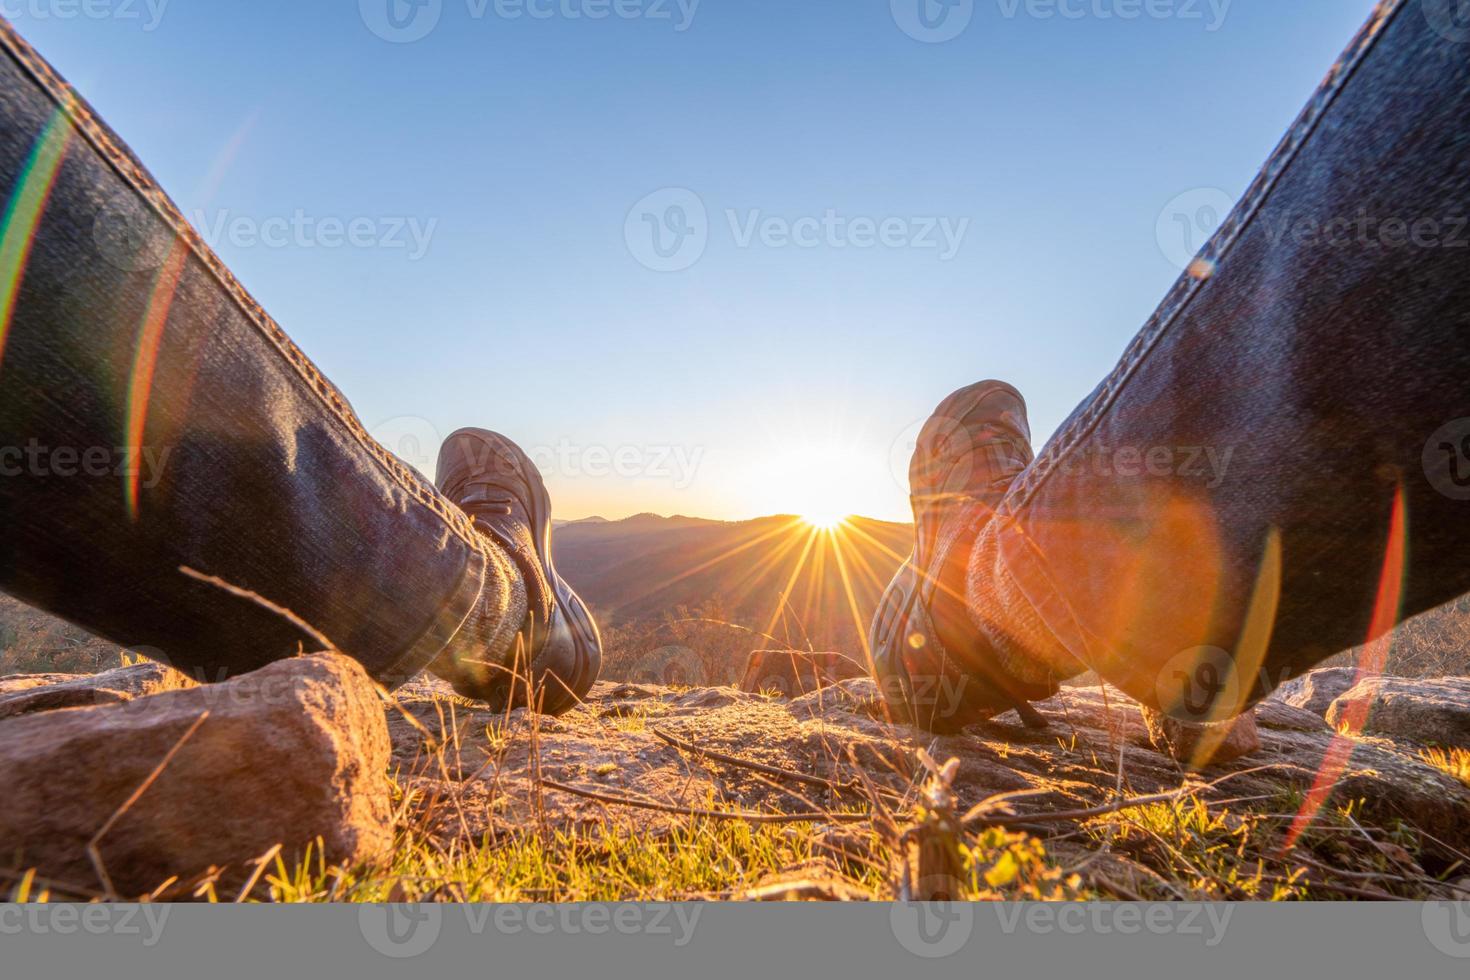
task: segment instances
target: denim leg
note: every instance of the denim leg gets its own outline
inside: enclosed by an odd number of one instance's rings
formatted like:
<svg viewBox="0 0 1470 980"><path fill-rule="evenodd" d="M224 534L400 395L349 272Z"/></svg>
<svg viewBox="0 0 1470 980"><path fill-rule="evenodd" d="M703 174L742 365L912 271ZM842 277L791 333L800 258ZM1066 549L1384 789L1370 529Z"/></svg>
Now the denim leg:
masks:
<svg viewBox="0 0 1470 980"><path fill-rule="evenodd" d="M1194 685L1219 702L1228 688L1242 705L1322 660L1470 591L1470 129L1470 35L1446 20L1451 3L1382 2L1242 200L1107 378L1075 412L1010 493L972 552L968 588L971 616L1018 676L1068 676L1089 667L1146 703L1172 711Z"/></svg>
<svg viewBox="0 0 1470 980"><path fill-rule="evenodd" d="M461 512L369 437L346 402L223 266L129 151L7 24L0 23L0 193L7 203L0 238L0 588L90 630L211 680L249 670L319 645L274 611L181 572L192 568L286 607L385 682L398 683L430 662L471 617L478 636L513 636L526 609L523 584L507 557L473 530Z"/></svg>

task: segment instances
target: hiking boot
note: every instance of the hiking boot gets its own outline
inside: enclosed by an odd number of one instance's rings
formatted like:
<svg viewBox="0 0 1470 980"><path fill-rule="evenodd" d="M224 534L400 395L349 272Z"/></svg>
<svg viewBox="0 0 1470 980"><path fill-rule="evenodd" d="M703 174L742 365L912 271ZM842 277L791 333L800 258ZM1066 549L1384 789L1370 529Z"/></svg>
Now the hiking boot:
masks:
<svg viewBox="0 0 1470 980"><path fill-rule="evenodd" d="M440 449L435 482L439 490L471 517L475 528L496 543L522 573L529 610L516 640L507 651L460 647L439 658L429 669L449 681L460 695L489 702L496 710L528 704L528 675L536 709L557 715L576 705L595 681L601 664L601 639L595 623L585 604L557 574L552 562L550 498L537 467L518 446L499 434L471 427L454 432Z"/></svg>
<svg viewBox="0 0 1470 980"><path fill-rule="evenodd" d="M870 639L879 684L896 720L939 733L949 733L1015 708L1029 728L1046 724L1028 703L1053 694L1042 686L1021 684L1003 674L992 649L969 619L965 596L969 556L979 531L989 521L1015 479L1034 459L1024 399L1014 387L997 381L983 381L947 397L921 431L910 467L911 504L914 516L915 548L882 597L871 628Z"/></svg>

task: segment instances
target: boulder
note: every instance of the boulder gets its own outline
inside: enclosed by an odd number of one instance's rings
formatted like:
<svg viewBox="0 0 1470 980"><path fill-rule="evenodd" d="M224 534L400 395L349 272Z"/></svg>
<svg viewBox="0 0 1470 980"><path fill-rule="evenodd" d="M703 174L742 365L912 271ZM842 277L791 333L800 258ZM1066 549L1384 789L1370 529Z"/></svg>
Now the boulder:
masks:
<svg viewBox="0 0 1470 980"><path fill-rule="evenodd" d="M863 663L839 653L815 653L796 650L759 650L749 655L740 685L741 690L748 693L760 693L774 691L787 698L799 697L845 680L866 677L868 672Z"/></svg>
<svg viewBox="0 0 1470 980"><path fill-rule="evenodd" d="M1414 740L1418 742L1470 749L1470 678L1458 677L1419 679L1379 676L1363 680L1335 699L1327 710L1326 719L1335 729L1350 726L1362 721L1364 733Z"/></svg>
<svg viewBox="0 0 1470 980"><path fill-rule="evenodd" d="M319 838L328 862L364 860L391 844L387 729L377 687L356 662L337 654L317 654L279 662L225 683L168 691L113 704L29 714L0 721L0 835L7 867L36 869L57 891L142 896L178 878L168 896L187 896L191 882L213 867L221 869L219 895L227 899L251 871L251 862L280 843L288 864ZM105 829L96 842L101 861L100 872L89 856L88 845Z"/></svg>
<svg viewBox="0 0 1470 980"><path fill-rule="evenodd" d="M1310 732L1331 731L1330 727L1321 715L1286 702L1273 699L1268 699L1256 705L1254 711L1256 722L1261 727L1283 730Z"/></svg>
<svg viewBox="0 0 1470 980"><path fill-rule="evenodd" d="M1188 766L1200 768L1227 763L1259 751L1261 744L1254 713L1247 712L1228 722L1205 724L1182 721L1142 705L1140 709L1151 743L1161 752ZM1197 759L1196 754L1208 740L1215 740L1206 757Z"/></svg>
<svg viewBox="0 0 1470 980"><path fill-rule="evenodd" d="M1315 670L1285 683L1273 693L1271 698L1310 711L1320 716L1325 716L1329 707L1336 698L1358 682L1360 672L1357 667L1334 667Z"/></svg>
<svg viewBox="0 0 1470 980"><path fill-rule="evenodd" d="M62 674L16 675L0 679L0 719L41 711L124 702L158 693L194 686L194 680L168 666L150 661L93 675L66 675Z"/></svg>

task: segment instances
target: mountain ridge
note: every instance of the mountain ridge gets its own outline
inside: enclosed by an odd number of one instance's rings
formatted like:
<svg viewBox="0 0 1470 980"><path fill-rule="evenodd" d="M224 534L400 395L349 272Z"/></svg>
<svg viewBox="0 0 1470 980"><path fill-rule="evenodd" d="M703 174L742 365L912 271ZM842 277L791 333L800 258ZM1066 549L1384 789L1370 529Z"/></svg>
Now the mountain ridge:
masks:
<svg viewBox="0 0 1470 980"><path fill-rule="evenodd" d="M714 607L730 622L764 634L775 633L794 646L814 645L856 655L882 591L911 547L912 526L853 517L834 531L821 530L790 514L727 522L677 516L636 515L622 521L566 524L553 537L553 558L561 575L587 601L605 626L658 622L682 611Z"/></svg>

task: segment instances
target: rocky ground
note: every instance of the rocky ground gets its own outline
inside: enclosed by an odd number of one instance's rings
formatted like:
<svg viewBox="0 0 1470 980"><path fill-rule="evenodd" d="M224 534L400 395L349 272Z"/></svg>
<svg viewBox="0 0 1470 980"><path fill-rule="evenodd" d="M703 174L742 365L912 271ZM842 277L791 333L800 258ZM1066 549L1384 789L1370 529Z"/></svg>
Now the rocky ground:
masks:
<svg viewBox="0 0 1470 980"><path fill-rule="evenodd" d="M425 676L385 699L351 661L324 653L279 664L225 684L200 688L149 664L85 678L49 675L0 679L0 835L15 851L5 871L12 880L31 866L60 890L82 895L182 895L211 864L220 898L254 884L263 855L295 855L319 837L329 860L360 864L406 833L445 853L538 834L608 831L654 839L710 810L775 822L808 813L841 854L849 825L900 832L915 821L922 788L947 759L956 815L1000 794L1018 794L980 821L1031 834L1120 897L1182 895L1162 861L1195 862L1189 852L1168 857L1168 832L1140 829L1160 841L1098 827L1079 812L1180 791L1224 832L1250 820L1278 847L1305 810L1345 841L1279 858L1284 880L1298 874L1311 897L1427 897L1470 874L1470 775L1427 759L1426 749L1470 748L1470 680L1409 681L1321 671L1256 709L1259 748L1194 775L1153 745L1137 704L1112 688L1074 688L1036 706L1049 728L1027 728L1013 713L944 738L889 724L872 681L854 678L794 699L724 688L684 689L599 682L583 705L559 719L492 712ZM1331 724L1367 716L1361 733L1340 736Z"/></svg>
<svg viewBox="0 0 1470 980"><path fill-rule="evenodd" d="M442 835L508 832L538 820L559 828L619 818L643 829L669 823L670 815L544 789L547 780L608 795L694 807L724 806L750 810L817 810L853 804L852 794L785 781L705 753L716 753L790 773L822 777L839 786L852 782L860 766L875 785L909 796L923 771L915 759L921 748L936 760L959 759L953 786L962 809L1000 792L1036 791L1016 807L1026 813L1087 808L1123 795L1147 796L1175 789L1191 777L1176 760L1153 747L1136 702L1112 688L1073 688L1035 706L1051 726L1042 732L1026 728L1013 712L952 737L936 737L887 722L873 681L856 679L790 701L726 688L682 690L612 683L596 684L585 705L558 719L492 715L455 696L434 679L422 679L397 693L405 715L388 719L402 785L420 791ZM1200 780L1218 783L1215 799L1265 795L1280 801L1311 790L1333 745L1349 750L1334 785L1336 800L1362 799L1373 819L1407 821L1457 849L1470 849L1470 786L1420 760L1421 742L1381 732L1340 738L1322 716L1279 699L1257 708L1260 750L1198 774ZM446 767L429 759L420 727L449 734ZM1457 716L1470 718L1470 682L1461 682ZM1436 682L1414 682L1422 690L1433 690Z"/></svg>

